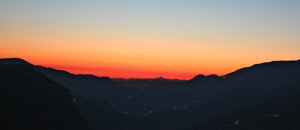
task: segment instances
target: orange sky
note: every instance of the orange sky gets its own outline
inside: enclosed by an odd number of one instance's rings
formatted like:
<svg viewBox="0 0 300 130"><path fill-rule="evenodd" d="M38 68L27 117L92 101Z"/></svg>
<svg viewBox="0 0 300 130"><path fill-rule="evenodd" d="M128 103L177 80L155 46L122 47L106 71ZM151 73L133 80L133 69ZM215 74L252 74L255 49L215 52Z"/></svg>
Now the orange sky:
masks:
<svg viewBox="0 0 300 130"><path fill-rule="evenodd" d="M160 40L140 39L122 38L118 37L118 41L113 38L109 39L94 39L85 44L83 39L91 39L82 36L74 38L69 38L49 37L38 34L31 36L27 34L19 34L18 38L16 39L2 33L1 37L1 42L9 43L2 46L2 50L0 54L2 58L17 57L25 59L33 64L65 70L77 74L94 74L98 76L108 76L114 78L152 78L162 76L168 78L190 79L199 74L214 74L223 75L243 67L249 66L256 63L268 61L285 59L286 55L283 56L268 52L262 52L258 49L249 47L246 50L238 46L233 48L224 48L224 46L219 47L212 45L207 45L189 44L187 47L184 42L192 43L194 41L188 41ZM106 45L97 45L102 42L108 43ZM217 41L206 41L204 40L200 42L219 42Z"/></svg>
<svg viewBox="0 0 300 130"><path fill-rule="evenodd" d="M214 74L223 75L244 67L258 63L276 60L295 60L300 59L300 40L299 33L300 27L299 2L284 1L271 3L266 1L231 1L207 2L191 1L167 1L163 3L155 0L150 2L140 1L130 2L90 1L86 2L80 1L73 2L51 1L37 1L33 2L17 1L5 1L0 1L0 58L18 57L27 60L33 64L65 70L74 73L93 74L99 76L108 76L114 78L153 78L162 76L167 78L190 79L199 74Z"/></svg>
<svg viewBox="0 0 300 130"><path fill-rule="evenodd" d="M17 30L12 29L0 30L1 51L0 54L1 58L19 57L25 59L33 64L65 70L77 74L93 74L99 76L108 76L112 78L153 78L162 76L167 78L190 79L199 74L214 74L223 75L244 67L257 63L275 60L296 60L299 55L297 48L282 49L281 43L284 42L277 39L264 39L252 38L249 36L228 37L214 36L200 36L196 37L188 36L177 37L163 36L149 36L126 34L120 35L114 34L108 34L96 35L92 33L85 34L80 32L74 33L73 32L57 33L57 29L53 30L33 29L34 30L25 29ZM271 47L268 43L273 44Z"/></svg>

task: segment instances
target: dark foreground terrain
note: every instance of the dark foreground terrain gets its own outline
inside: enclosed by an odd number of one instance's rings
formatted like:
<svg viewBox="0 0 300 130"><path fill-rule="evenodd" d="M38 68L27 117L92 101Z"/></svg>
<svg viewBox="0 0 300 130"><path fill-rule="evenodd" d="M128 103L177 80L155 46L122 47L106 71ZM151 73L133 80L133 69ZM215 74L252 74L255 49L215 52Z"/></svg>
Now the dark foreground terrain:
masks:
<svg viewBox="0 0 300 130"><path fill-rule="evenodd" d="M0 109L1 115L2 128L13 129L209 129L240 129L244 130L271 129L299 129L300 115L300 61L278 61L263 63L240 69L224 76L210 75L209 76L199 75L189 81L171 80L161 78L155 79L116 79L112 80L107 77L98 77L91 75L76 75L63 71L33 65L21 59L13 58L15 59L0 59L0 71L1 105Z"/></svg>
<svg viewBox="0 0 300 130"><path fill-rule="evenodd" d="M73 104L71 100L71 94L69 90L43 75L42 73L36 71L32 68L22 65L9 65L7 66L0 66L0 93L1 97L0 100L1 104L0 109L0 121L1 123L0 128L3 129L69 129L89 129L89 128L85 120L80 114Z"/></svg>

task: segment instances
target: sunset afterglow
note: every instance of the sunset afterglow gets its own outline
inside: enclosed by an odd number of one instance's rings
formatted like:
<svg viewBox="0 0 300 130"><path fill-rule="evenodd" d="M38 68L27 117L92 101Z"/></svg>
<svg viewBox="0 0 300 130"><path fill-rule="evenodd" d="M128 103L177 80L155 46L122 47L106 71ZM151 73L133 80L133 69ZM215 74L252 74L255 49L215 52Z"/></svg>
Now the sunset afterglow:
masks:
<svg viewBox="0 0 300 130"><path fill-rule="evenodd" d="M107 76L113 78L154 78L162 76L166 78L190 79L199 74L214 74L223 75L244 67L261 62L279 60L298 60L300 56L300 13L300 2L295 0L288 0L284 1L278 0L271 1L267 0L253 0L249 1L239 0L229 0L235 2L227 2L220 0L215 1L177 0L167 0L163 1L155 0L144 1L134 0L123 0L61 1L57 0L49 1L43 1L1 0L0 5L0 58L7 58L18 57L36 65L40 65L68 71L77 74L93 74L99 76Z"/></svg>

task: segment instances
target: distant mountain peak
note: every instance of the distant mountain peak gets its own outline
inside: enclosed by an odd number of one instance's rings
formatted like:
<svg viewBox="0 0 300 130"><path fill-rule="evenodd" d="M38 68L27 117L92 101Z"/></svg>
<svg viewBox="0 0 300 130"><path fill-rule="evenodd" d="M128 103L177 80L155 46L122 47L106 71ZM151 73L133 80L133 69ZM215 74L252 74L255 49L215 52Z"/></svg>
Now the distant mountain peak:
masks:
<svg viewBox="0 0 300 130"><path fill-rule="evenodd" d="M107 82L114 82L108 77L104 77L106 76L100 77L90 74L70 74L76 76L83 78L91 79L95 80L99 80Z"/></svg>
<svg viewBox="0 0 300 130"><path fill-rule="evenodd" d="M219 78L219 76L215 74L212 74L205 77L212 78Z"/></svg>
<svg viewBox="0 0 300 130"><path fill-rule="evenodd" d="M166 79L161 76L156 79L158 80L163 80Z"/></svg>
<svg viewBox="0 0 300 130"><path fill-rule="evenodd" d="M254 77L259 78L256 76L260 76L264 77L268 75L276 74L276 73L278 74L282 72L286 73L289 72L294 72L292 73L300 72L300 60L292 60L286 61L283 60L279 61L274 61L255 64L251 66L239 69L233 72L226 75L224 76L233 78L250 77Z"/></svg>
<svg viewBox="0 0 300 130"><path fill-rule="evenodd" d="M0 59L1 66L2 65L21 65L19 64L24 65L31 65L29 66L33 65L28 62L22 59L18 58L4 58Z"/></svg>
<svg viewBox="0 0 300 130"><path fill-rule="evenodd" d="M211 80L220 79L220 77L218 75L214 74L206 76L202 74L200 74L198 75L189 81L194 81L207 80Z"/></svg>
<svg viewBox="0 0 300 130"><path fill-rule="evenodd" d="M204 78L206 76L202 74L200 74L195 77L193 78Z"/></svg>

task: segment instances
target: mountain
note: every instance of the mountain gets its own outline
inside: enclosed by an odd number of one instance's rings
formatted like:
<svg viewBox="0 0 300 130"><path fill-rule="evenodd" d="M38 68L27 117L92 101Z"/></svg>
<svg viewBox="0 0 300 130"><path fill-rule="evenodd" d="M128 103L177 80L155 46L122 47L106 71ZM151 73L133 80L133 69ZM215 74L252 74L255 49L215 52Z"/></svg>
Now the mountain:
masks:
<svg viewBox="0 0 300 130"><path fill-rule="evenodd" d="M300 78L300 60L296 61L278 61L263 63L240 69L224 76L210 75L207 76L199 75L192 79L187 81L172 81L161 78L150 80L144 79L118 80L114 79L112 80L107 77L98 77L91 75L75 75L67 72L39 66L28 65L28 63L21 61L16 62L14 58L11 64L25 64L44 74L48 77L70 89L75 105L83 116L88 122L92 129L98 129L102 128L113 129L123 128L130 129L183 129L190 128L226 114L236 111L252 107L267 100L278 98L281 96L292 96L300 92L297 82ZM2 59L0 62L10 62L10 59ZM139 84L144 86L138 88Z"/></svg>
<svg viewBox="0 0 300 130"><path fill-rule="evenodd" d="M0 60L2 64L21 64L26 65L32 67L37 71L41 72L49 78L71 90L72 96L81 98L88 101L104 101L108 102L118 111L122 113L131 113L144 112L142 113L153 111L157 111L154 109L159 107L157 107L160 101L148 95L143 92L138 88L132 87L125 87L113 81L107 77L99 77L92 75L84 75L80 74L78 75L72 74L66 71L51 69L53 68L47 68L40 66L35 66L29 63L22 59L14 58L10 59L2 59Z"/></svg>
<svg viewBox="0 0 300 130"><path fill-rule="evenodd" d="M0 82L1 90L0 94L2 98L1 102L3 106L0 107L1 115L2 119L0 121L7 124L0 127L0 128L7 129L82 129L82 130L91 128L92 129L137 129L141 127L141 124L147 124L147 122L143 123L118 112L107 102L100 100L88 100L75 96L71 96L70 90L48 78L43 73L36 71L44 67L39 66L35 66L21 59L13 58L15 59L8 59L0 60ZM101 78L90 75L74 75L64 71L53 70L49 68L43 68L51 71L46 74L53 74L58 73L56 79L69 77L71 79L84 81L97 82L101 84L114 84L116 88L121 86L113 82L108 78L105 77ZM70 88L74 91L73 87Z"/></svg>
<svg viewBox="0 0 300 130"><path fill-rule="evenodd" d="M198 75L190 80L189 82L199 82L210 81L215 80L213 81L218 80L222 80L222 77L218 77L220 76L214 74L212 75L205 76L201 74Z"/></svg>
<svg viewBox="0 0 300 130"><path fill-rule="evenodd" d="M300 119L300 80L283 86L281 90L283 90L280 95L273 93L268 94L274 97L263 101L256 105L247 108L236 110L230 113L223 116L217 117L207 122L191 128L192 129L214 130L215 129L222 130L220 129L227 130L251 129L276 130L280 130L284 129L289 130L295 130L300 129L300 123L299 125ZM297 92L293 91L297 89Z"/></svg>
<svg viewBox="0 0 300 130"><path fill-rule="evenodd" d="M76 97L82 98L89 101L105 101L110 103L118 111L122 113L128 112L129 113L144 112L148 112L152 110L158 104L159 100L151 97L142 92L139 88L131 87L125 87L113 81L107 77L98 77L91 75L77 75L71 74L65 71L56 70L51 68L47 68L40 66L35 66L34 69L43 73L48 77L65 86L71 90L72 94Z"/></svg>
<svg viewBox="0 0 300 130"><path fill-rule="evenodd" d="M300 71L299 64L300 66L300 60L296 60L294 61L275 61L262 63L253 65L253 66L243 68L229 74L225 75L225 77L233 79L262 79L271 76L281 75L292 74L298 74Z"/></svg>
<svg viewBox="0 0 300 130"><path fill-rule="evenodd" d="M128 116L120 113L116 110L108 103L104 101L87 101L76 97L76 101L74 103L77 109L82 113L83 117L87 120L90 127L92 129L131 129L131 130L140 128L139 123L135 119Z"/></svg>
<svg viewBox="0 0 300 130"><path fill-rule="evenodd" d="M0 110L0 117L1 124L0 129L82 129L84 130L89 128L86 122L74 106L71 100L71 94L69 90L59 84L48 78L41 73L34 70L34 69L22 64L29 64L18 60L13 64L0 62L0 96L1 94L0 103L1 101Z"/></svg>
<svg viewBox="0 0 300 130"><path fill-rule="evenodd" d="M156 99L161 99L163 103L162 105L166 109L186 109L193 106L198 105L204 104L210 101L215 97L231 88L235 87L236 83L231 82L222 78L222 77L215 75L203 76L205 75L199 75L194 78L188 81L176 82L169 82L163 81L154 83L143 89L143 91L149 95L153 95Z"/></svg>
<svg viewBox="0 0 300 130"><path fill-rule="evenodd" d="M1 62L0 66L3 67L17 65L22 65L31 66L33 65L28 62L22 59L18 58L3 58L5 59L0 59L0 64Z"/></svg>
<svg viewBox="0 0 300 130"><path fill-rule="evenodd" d="M252 106L262 101L279 94L287 89L292 89L299 92L299 88L282 88L282 86L292 83L300 79L300 60L296 61L284 61L264 63L241 69L220 78L214 76L210 78L200 75L189 81L185 84L179 85L183 88L179 90L186 94L175 94L173 95L180 95L176 97L182 98L184 95L189 96L188 94L195 94L195 92L205 92L206 95L210 94L210 97L201 97L206 100L198 99L201 101L195 105L191 106L186 109L170 109L156 113L147 118L157 121L159 127L167 129L184 129L206 121L218 116L226 114L235 110ZM165 85L161 85L156 91L162 90L166 92L168 91L170 96L175 88L177 87ZM191 88L198 88L193 91L188 91L182 87Z"/></svg>
<svg viewBox="0 0 300 130"><path fill-rule="evenodd" d="M133 78L129 79L117 78L112 79L113 81L118 83L122 85L124 87L134 87L138 88L143 89L149 86L150 85L155 83L155 82L163 80L169 82L183 82L186 80L170 79L166 79L162 77L158 77L160 78L145 79Z"/></svg>
<svg viewBox="0 0 300 130"><path fill-rule="evenodd" d="M65 86L71 91L72 96L72 100L76 107L80 112L82 116L86 119L90 128L95 129L137 129L141 127L142 124L145 127L150 127L153 123L149 121L142 122L141 120L137 120L128 116L128 115L135 116L141 116L145 114L147 115L151 110L151 104L156 103L153 99L144 94L136 88L124 88L120 85L114 82L108 77L98 77L91 75L76 75L69 73L65 71L57 70L40 66L35 66L21 59L15 58L11 59L0 59L0 66L23 66L32 69L36 71L45 75L53 81L57 82ZM112 107L110 104L116 105ZM38 78L35 79L39 80Z"/></svg>

